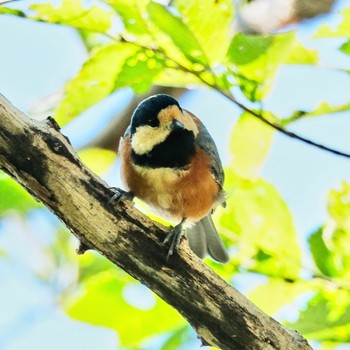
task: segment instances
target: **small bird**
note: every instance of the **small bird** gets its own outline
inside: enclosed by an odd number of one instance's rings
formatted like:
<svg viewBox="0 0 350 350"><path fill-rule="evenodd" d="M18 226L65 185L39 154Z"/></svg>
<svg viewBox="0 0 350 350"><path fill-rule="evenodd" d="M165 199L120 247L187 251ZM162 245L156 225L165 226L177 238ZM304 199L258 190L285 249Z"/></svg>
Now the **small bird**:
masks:
<svg viewBox="0 0 350 350"><path fill-rule="evenodd" d="M223 189L224 174L218 152L214 141L201 121L189 111L181 108L177 100L168 95L158 94L143 100L137 107L132 115L131 122L120 142L119 149L121 164L121 179L127 191L128 197L137 197L154 209L159 216L177 223L166 237L164 243L169 244L168 259L177 248L184 233L184 227L187 227L187 235L190 247L202 259L207 253L218 262L225 263L230 260L211 218L212 211L220 204L225 205L225 193Z"/></svg>

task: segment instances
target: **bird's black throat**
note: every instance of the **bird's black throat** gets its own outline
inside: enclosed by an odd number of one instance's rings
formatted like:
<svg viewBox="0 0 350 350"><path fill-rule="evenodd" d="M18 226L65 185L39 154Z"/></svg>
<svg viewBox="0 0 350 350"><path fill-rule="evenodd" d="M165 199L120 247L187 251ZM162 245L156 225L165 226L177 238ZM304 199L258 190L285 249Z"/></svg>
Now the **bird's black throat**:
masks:
<svg viewBox="0 0 350 350"><path fill-rule="evenodd" d="M187 168L190 164L191 160L195 153L195 138L193 132L185 129L173 131L163 142L157 145L148 153L140 155L132 151L132 159L134 164L151 168Z"/></svg>

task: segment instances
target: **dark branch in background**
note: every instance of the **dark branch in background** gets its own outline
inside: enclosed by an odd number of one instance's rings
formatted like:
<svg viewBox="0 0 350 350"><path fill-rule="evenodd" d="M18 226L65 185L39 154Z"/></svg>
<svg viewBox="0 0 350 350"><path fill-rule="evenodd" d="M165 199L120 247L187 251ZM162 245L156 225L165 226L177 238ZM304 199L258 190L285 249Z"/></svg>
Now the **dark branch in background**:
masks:
<svg viewBox="0 0 350 350"><path fill-rule="evenodd" d="M239 102L231 95L222 91L217 88L224 96L234 103L240 108L255 117L276 130L289 137L296 139L314 147L318 148L323 150L343 157L350 158L350 154L335 149L316 142L285 129L280 125L269 120L261 114L258 113L250 109Z"/></svg>
<svg viewBox="0 0 350 350"><path fill-rule="evenodd" d="M55 121L50 118L43 122L32 120L12 106L5 98L0 95L0 168L21 184L29 192L48 207L71 231L81 242L79 250L83 252L88 248L96 250L152 290L173 307L193 326L203 344L214 346L224 350L275 350L279 349L298 350L311 350L309 344L297 332L287 329L265 314L236 290L227 284L190 251L185 240L180 244L179 253L175 253L167 264L166 260L167 250L162 243L167 232L166 228L153 222L135 209L129 201L123 199L116 205L107 204L112 194L108 187L82 164L66 138L61 134Z"/></svg>

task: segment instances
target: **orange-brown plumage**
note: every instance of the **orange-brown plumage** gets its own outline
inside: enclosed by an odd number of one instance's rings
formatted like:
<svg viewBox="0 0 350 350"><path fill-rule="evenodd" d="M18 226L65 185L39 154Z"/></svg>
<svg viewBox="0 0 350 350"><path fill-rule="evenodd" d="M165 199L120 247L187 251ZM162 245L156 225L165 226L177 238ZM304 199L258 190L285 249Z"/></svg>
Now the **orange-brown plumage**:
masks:
<svg viewBox="0 0 350 350"><path fill-rule="evenodd" d="M120 145L120 155L123 160L122 170L121 174L123 182L129 191L164 215L173 220L179 222L185 217L189 223L198 221L207 215L219 204L220 200L219 192L222 190L210 172L211 161L208 155L198 148L189 168L190 169L176 171L175 175L170 177L164 176L159 176L157 180L156 190L154 184L152 171L141 170L131 162L131 145L130 138L128 135ZM162 197L168 197L169 201L162 201Z"/></svg>

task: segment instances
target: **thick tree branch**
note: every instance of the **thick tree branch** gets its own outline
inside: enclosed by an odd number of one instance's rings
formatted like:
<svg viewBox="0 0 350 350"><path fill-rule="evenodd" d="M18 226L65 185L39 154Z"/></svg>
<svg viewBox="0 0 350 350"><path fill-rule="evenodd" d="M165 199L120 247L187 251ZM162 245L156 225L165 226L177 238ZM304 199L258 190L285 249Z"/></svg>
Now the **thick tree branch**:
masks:
<svg viewBox="0 0 350 350"><path fill-rule="evenodd" d="M267 349L311 349L307 342L297 332L288 330L260 310L218 276L190 251L185 240L181 244L179 254L175 254L166 264L166 248L161 244L167 229L151 221L135 209L129 201L121 200L117 206L108 204L111 192L103 181L90 172L81 162L67 140L60 132L56 124L52 119L42 122L32 120L19 111L0 95L0 167L20 183L34 196L54 212L77 237L82 243L82 253L87 246L98 251L156 293L181 313L195 329L202 342L223 349Z"/></svg>

